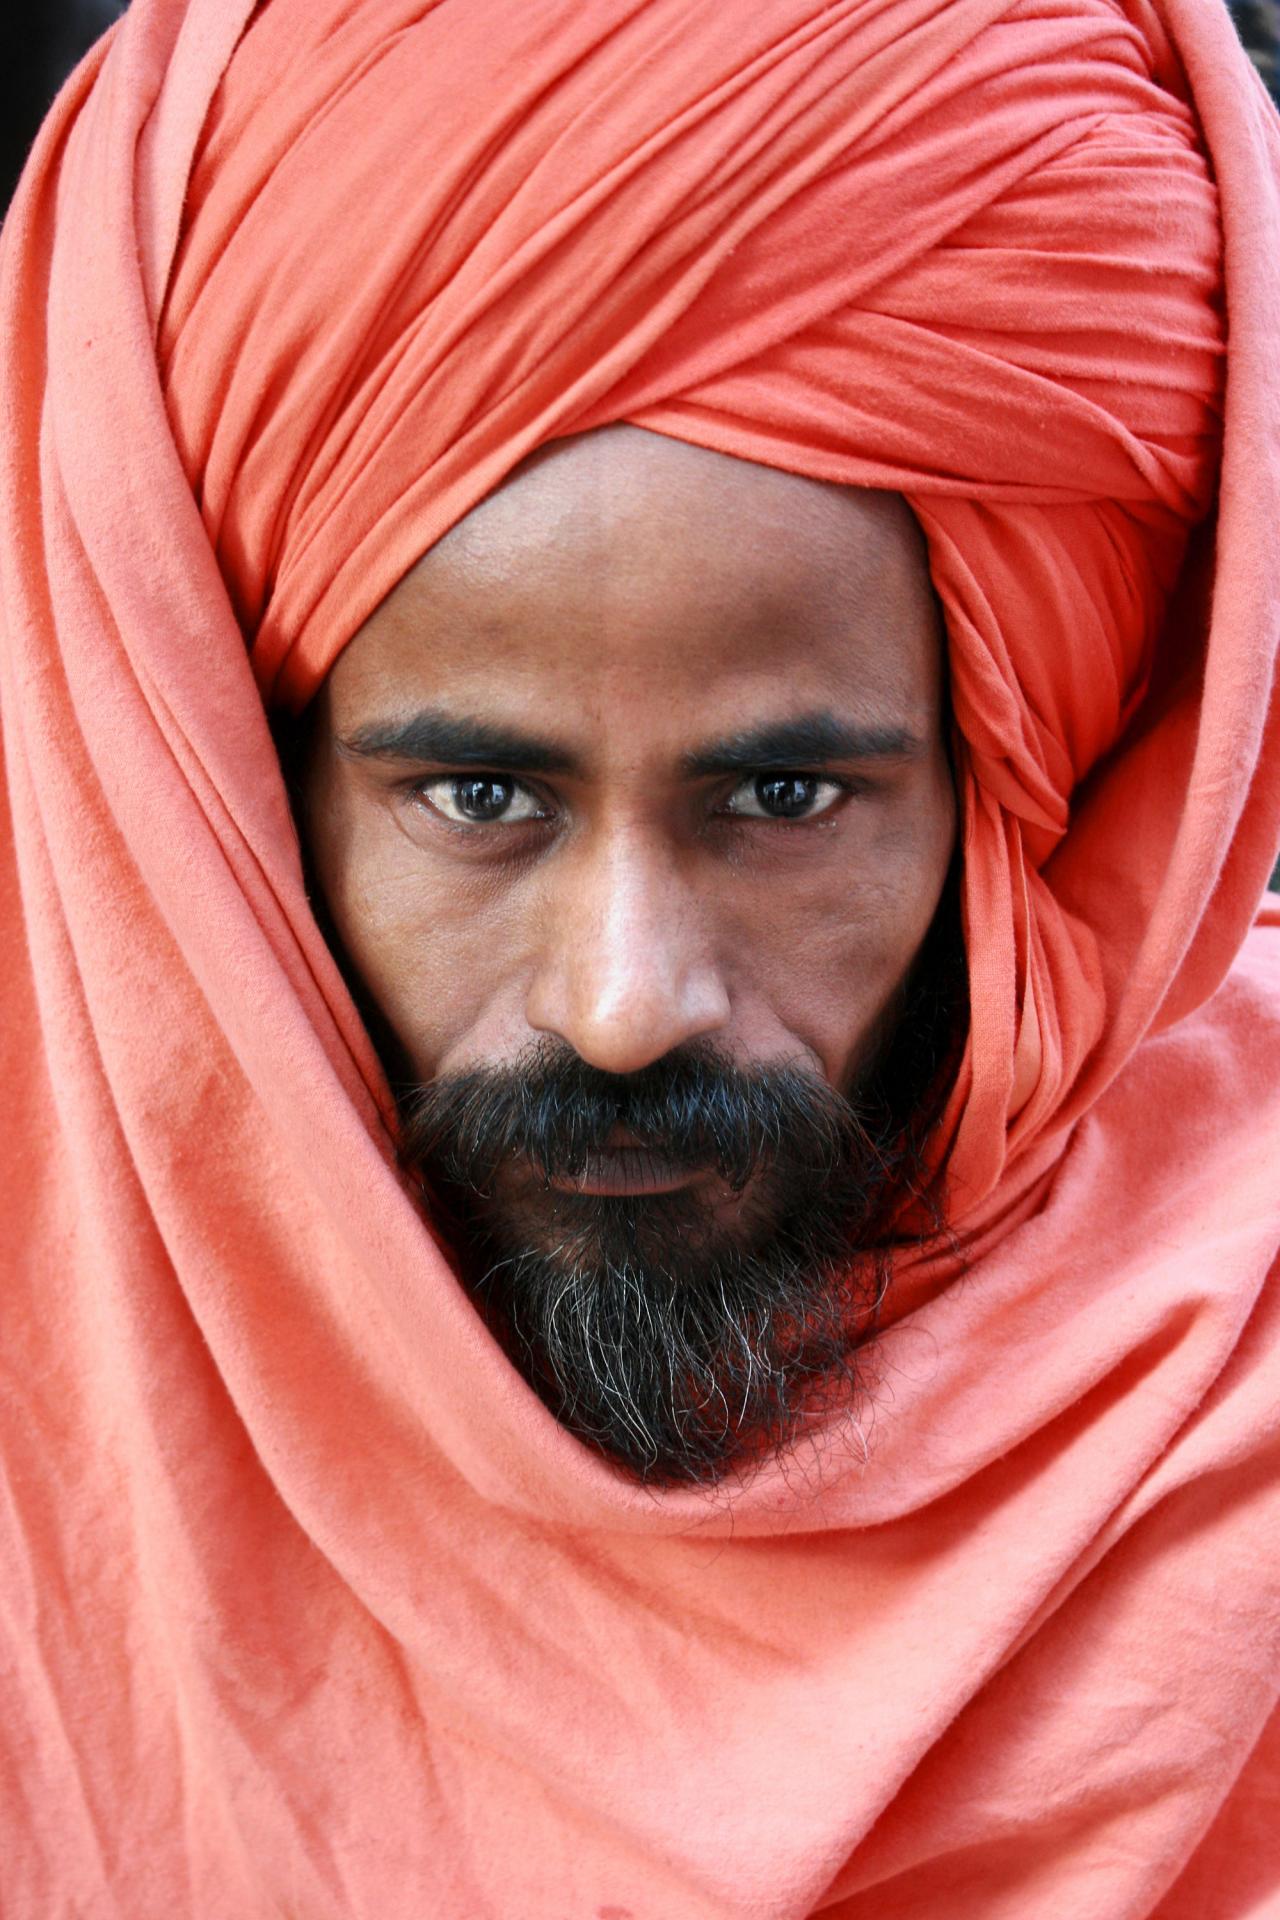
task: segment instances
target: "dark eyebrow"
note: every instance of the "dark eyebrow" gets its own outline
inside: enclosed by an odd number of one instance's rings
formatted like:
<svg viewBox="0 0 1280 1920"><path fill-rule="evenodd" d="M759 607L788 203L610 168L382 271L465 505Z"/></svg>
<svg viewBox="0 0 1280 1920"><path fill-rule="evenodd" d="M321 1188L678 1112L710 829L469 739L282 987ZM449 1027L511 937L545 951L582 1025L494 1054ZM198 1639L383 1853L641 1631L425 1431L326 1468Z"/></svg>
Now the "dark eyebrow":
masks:
<svg viewBox="0 0 1280 1920"><path fill-rule="evenodd" d="M337 742L337 752L346 757L406 760L456 766L474 766L516 772L565 772L573 769L574 757L561 743L528 735L467 716L454 716L437 709L423 709L404 719L366 724Z"/></svg>
<svg viewBox="0 0 1280 1920"><path fill-rule="evenodd" d="M692 777L763 769L810 768L834 761L907 758L922 752L924 743L904 726L857 725L822 710L775 723L766 723L707 744L684 757L683 770Z"/></svg>

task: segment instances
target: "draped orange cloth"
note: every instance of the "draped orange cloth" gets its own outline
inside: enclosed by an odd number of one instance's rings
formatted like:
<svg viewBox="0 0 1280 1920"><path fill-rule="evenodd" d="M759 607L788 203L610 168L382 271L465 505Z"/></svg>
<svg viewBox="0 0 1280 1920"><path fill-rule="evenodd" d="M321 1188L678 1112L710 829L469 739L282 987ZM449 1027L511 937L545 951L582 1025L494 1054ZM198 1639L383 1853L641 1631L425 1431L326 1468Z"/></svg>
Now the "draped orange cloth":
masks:
<svg viewBox="0 0 1280 1920"><path fill-rule="evenodd" d="M15 1916L684 1920L1280 1916L1280 1314L1269 1278L1280 1239L1280 938L1254 918L1280 831L1275 653L1280 632L1280 127L1215 0L272 0L137 0L50 115L0 243L4 799L4 1390L0 1405L0 1911ZM720 1496L640 1490L562 1432L491 1342L395 1170L389 1091L309 908L265 706L305 704L354 630L415 559L537 444L616 419L816 477L903 491L922 524L948 631L961 798L971 1037L944 1129L957 1242L901 1258L864 1398L819 1439Z"/></svg>

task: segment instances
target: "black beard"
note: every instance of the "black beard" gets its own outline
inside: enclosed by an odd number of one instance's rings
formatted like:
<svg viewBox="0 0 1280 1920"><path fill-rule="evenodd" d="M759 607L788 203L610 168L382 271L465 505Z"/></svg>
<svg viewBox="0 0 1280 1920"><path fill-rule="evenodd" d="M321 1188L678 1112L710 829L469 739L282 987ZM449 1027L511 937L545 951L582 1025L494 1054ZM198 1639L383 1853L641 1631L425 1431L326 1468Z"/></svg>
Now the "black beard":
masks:
<svg viewBox="0 0 1280 1920"><path fill-rule="evenodd" d="M419 1175L469 1288L514 1363L565 1427L649 1485L709 1484L794 1439L802 1427L853 1397L857 1348L870 1336L889 1273L888 1247L904 1200L924 1201L929 1227L940 1225L939 1196L924 1190L923 1145L948 1090L958 1043L963 963L957 929L944 908L915 969L894 1029L873 1067L846 1097L809 1072L787 1066L740 1069L709 1045L693 1042L634 1075L610 1075L589 1066L561 1042L544 1041L513 1065L445 1077L402 1093L402 1159ZM720 1195L739 1199L730 1225L718 1219L703 1186L650 1194L591 1194L549 1184L579 1177L616 1127L666 1162L715 1175Z"/></svg>

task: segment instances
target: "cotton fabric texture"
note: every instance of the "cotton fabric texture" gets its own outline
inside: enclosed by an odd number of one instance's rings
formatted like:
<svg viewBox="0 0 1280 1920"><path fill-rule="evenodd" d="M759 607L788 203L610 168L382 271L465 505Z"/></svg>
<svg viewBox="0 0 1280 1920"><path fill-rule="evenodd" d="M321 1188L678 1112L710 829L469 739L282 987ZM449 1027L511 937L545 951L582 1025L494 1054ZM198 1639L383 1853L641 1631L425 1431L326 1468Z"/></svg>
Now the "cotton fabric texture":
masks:
<svg viewBox="0 0 1280 1920"><path fill-rule="evenodd" d="M964 1920L1244 1920L1280 1914L1280 1493L1277 1489L1280 1066L1275 920L1250 932L1280 830L1274 663L1280 614L1280 134L1218 0L267 0L137 0L50 115L0 243L4 796L4 1390L0 1410L0 1906L7 1916L500 1920ZM819 1436L719 1495L641 1490L562 1432L487 1336L396 1170L389 1091L309 908L266 709L306 704L350 634L417 557L539 443L617 419L805 475L903 491L921 521L948 627L962 812L971 1035L943 1132L957 1241L902 1255L861 1400Z"/></svg>

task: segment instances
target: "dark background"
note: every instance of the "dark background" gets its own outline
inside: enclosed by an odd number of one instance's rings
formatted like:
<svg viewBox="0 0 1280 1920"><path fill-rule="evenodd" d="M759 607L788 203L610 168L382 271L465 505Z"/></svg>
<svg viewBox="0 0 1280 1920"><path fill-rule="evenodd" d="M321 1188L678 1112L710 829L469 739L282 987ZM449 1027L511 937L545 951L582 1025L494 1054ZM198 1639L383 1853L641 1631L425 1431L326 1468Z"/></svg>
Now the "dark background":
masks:
<svg viewBox="0 0 1280 1920"><path fill-rule="evenodd" d="M39 126L64 78L89 47L124 9L123 0L0 0L0 205L6 205Z"/></svg>

